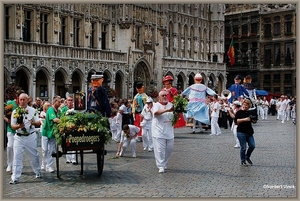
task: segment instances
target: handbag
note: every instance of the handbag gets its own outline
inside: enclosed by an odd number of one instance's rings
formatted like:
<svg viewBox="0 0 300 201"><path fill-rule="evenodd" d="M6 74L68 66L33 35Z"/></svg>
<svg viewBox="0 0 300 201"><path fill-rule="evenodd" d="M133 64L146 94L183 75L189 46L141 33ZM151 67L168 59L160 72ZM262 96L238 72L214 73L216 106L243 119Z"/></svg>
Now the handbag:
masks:
<svg viewBox="0 0 300 201"><path fill-rule="evenodd" d="M256 123L258 119L257 108L256 104L254 104L250 98L246 98L249 99L252 105L252 108L249 109L250 115L249 116L252 122L255 123Z"/></svg>

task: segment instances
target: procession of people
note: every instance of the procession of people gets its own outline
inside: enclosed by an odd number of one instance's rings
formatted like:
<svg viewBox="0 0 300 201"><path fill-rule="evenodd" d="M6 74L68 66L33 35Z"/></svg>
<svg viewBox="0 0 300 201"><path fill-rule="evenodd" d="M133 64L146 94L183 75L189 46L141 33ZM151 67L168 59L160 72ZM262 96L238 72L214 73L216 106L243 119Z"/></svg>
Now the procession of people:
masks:
<svg viewBox="0 0 300 201"><path fill-rule="evenodd" d="M116 158L124 157L126 149L130 146L133 159L139 157L136 148L136 143L140 141L143 143L143 151L153 152L155 163L160 174L166 172L168 161L174 147L174 130L187 126L187 119L193 119L192 133L195 133L195 125L198 124L201 133L206 133L213 137L222 134L221 128L232 128L234 147L240 149L241 166L253 165L250 157L255 147L253 135L255 130L253 115L251 108L255 107L259 121L268 120L268 114L277 115L277 120L285 123L291 120L296 125L296 98L283 95L278 99L273 97L269 102L266 97L257 96L251 81L251 76L246 76L243 84L241 75L235 76L234 83L227 90L231 96L223 96L222 92L218 94L210 88L203 84L203 79L201 73L196 73L194 77L194 84L190 85L180 93L172 85L173 77L167 74L162 81L164 85L156 97L152 97L145 92L145 86L143 82L137 82L135 87L137 92L133 99L119 99L109 100L105 89L102 85L104 79L102 73L97 73L91 76L91 87L88 91L86 102L78 95L69 94L66 101L56 95L51 103L37 98L32 107L28 105L29 97L26 93L14 92L7 103L12 105L12 115L3 117L8 124L7 131L8 140L7 149L7 166L6 171L12 173L10 184L18 184L21 176L23 155L24 150L28 153L32 164L32 168L37 178L41 178L42 169L50 173L54 172L52 155L55 151L55 139L53 135L53 126L59 122L62 115L68 110L78 109L82 112L89 111L98 111L109 120L112 139L117 142L116 149ZM176 95L188 100L185 112L180 113L177 122L173 125L171 120L174 114L174 103ZM40 129L42 145L42 159L40 164L36 141L36 127ZM27 112L26 118L20 123L16 115L18 108L25 108ZM69 152L65 162L76 164L74 152ZM210 132L205 132L201 125L206 125L210 126Z"/></svg>

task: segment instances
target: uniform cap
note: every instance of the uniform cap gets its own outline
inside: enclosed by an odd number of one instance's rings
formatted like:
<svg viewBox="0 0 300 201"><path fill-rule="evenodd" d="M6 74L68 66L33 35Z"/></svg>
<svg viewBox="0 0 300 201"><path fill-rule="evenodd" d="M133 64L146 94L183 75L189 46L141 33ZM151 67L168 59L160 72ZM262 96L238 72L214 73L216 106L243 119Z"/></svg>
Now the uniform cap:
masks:
<svg viewBox="0 0 300 201"><path fill-rule="evenodd" d="M98 79L103 78L103 73L101 72L97 72L91 76L91 79Z"/></svg>

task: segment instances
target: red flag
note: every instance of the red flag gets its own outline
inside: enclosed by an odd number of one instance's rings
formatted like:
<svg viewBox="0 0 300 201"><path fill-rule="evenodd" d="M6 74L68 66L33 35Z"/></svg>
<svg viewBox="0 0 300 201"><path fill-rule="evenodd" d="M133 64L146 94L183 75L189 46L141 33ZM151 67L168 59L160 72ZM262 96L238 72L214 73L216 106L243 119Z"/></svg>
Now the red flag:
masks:
<svg viewBox="0 0 300 201"><path fill-rule="evenodd" d="M230 60L230 66L233 66L235 63L235 59L234 44L233 37L232 37L228 52L227 53L228 56Z"/></svg>

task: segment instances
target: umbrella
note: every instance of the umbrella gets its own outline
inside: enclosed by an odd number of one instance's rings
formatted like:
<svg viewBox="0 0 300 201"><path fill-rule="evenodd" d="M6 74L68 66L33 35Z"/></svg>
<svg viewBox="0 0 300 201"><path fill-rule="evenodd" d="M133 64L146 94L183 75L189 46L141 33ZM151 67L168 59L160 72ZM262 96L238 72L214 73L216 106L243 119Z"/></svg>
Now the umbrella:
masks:
<svg viewBox="0 0 300 201"><path fill-rule="evenodd" d="M256 90L256 95L261 96L267 96L268 94L268 92L264 90Z"/></svg>

